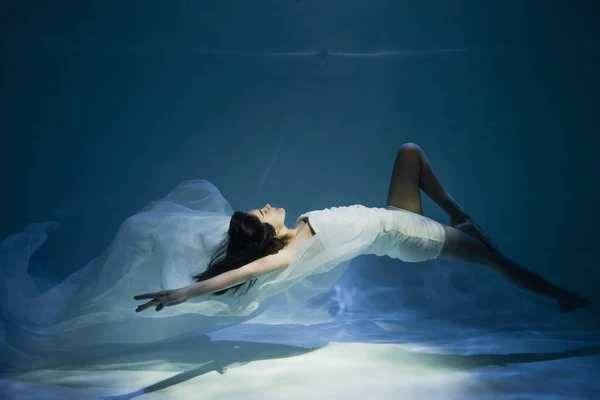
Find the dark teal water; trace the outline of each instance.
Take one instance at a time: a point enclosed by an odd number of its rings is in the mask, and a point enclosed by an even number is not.
[[[600,302],[596,248],[598,157],[600,43],[595,2],[482,2],[322,1],[190,1],[16,2],[0,6],[2,40],[0,129],[3,190],[0,237],[17,232],[30,222],[56,220],[62,225],[35,256],[30,273],[60,279],[75,271],[107,246],[121,221],[184,180],[201,177],[216,184],[235,209],[245,210],[269,203],[287,208],[289,224],[304,211],[354,203],[384,207],[395,153],[403,142],[420,143],[451,195],[486,229],[507,255],[556,282]],[[564,316],[551,304],[523,293],[477,266],[435,262],[414,265],[367,257],[357,259],[334,292],[324,294],[303,312],[269,310],[263,321],[231,328],[210,337],[226,349],[199,360],[221,366],[269,359],[276,370],[245,364],[237,377],[207,375],[148,394],[148,398],[190,396],[196,385],[213,387],[206,398],[322,398],[364,396],[385,399],[404,393],[404,398],[551,399],[600,399],[597,346],[600,342],[598,307]],[[88,387],[113,387],[112,395],[145,387],[165,377],[146,375],[147,382],[90,376]],[[429,199],[424,198],[425,215],[445,223],[448,218]],[[58,379],[56,397],[86,395],[67,390],[78,385]],[[237,361],[230,340],[248,350]],[[173,357],[166,364],[196,368]],[[269,389],[269,375],[276,379],[280,393]],[[259,378],[266,382],[259,388],[246,386]],[[307,369],[292,369],[295,356]],[[315,321],[315,309],[328,318]],[[287,314],[284,325],[272,324]],[[360,390],[359,382],[377,391]]]

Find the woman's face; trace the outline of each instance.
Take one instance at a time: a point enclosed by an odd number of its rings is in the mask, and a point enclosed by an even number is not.
[[[263,208],[250,210],[248,213],[257,216],[261,222],[271,224],[278,233],[281,229],[281,228],[285,227],[285,210],[282,208],[273,207],[267,203]]]

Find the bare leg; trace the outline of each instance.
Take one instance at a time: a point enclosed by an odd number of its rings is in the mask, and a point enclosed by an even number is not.
[[[484,234],[482,229],[472,221],[470,217],[445,189],[424,152],[419,145],[412,143],[404,143],[398,152],[394,165],[390,187],[388,194],[387,204],[408,210],[422,215],[422,209],[420,197],[420,189],[424,192],[450,216],[450,225],[480,240],[490,249],[496,250],[497,246]]]
[[[455,218],[464,214],[463,210],[449,194],[442,185],[425,154],[421,147],[414,143],[405,143],[400,147],[394,164],[388,197],[387,201],[389,205],[393,205],[417,213],[422,214],[422,208],[420,198],[420,190],[422,190],[448,214],[451,218]]]
[[[466,214],[463,209],[446,190],[436,174],[429,160],[422,149],[419,146],[420,160],[420,164],[421,168],[420,173],[420,188],[437,204],[450,216],[452,225],[459,221],[464,222]]]
[[[534,293],[553,298],[564,313],[580,308],[588,307],[592,305],[589,300],[549,282],[536,273],[521,266],[515,262],[507,258],[499,251],[492,251],[479,241],[461,231],[447,225],[443,225],[446,236],[445,243],[439,258],[446,260],[477,263],[483,265],[500,274],[521,288]]]

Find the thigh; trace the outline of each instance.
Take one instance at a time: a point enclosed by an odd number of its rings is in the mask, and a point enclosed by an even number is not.
[[[385,254],[392,258],[397,258],[407,262],[419,262],[437,258],[440,254],[444,245],[444,232],[443,225],[436,221],[418,214],[402,210],[391,210],[388,212],[381,213],[380,219],[383,223],[383,232],[378,235],[387,246]]]
[[[420,192],[420,162],[418,150],[414,150],[407,146],[403,146],[398,153],[394,165],[387,198],[387,205],[404,209],[422,215],[422,206]]]
[[[483,243],[469,235],[459,230],[445,224],[441,224],[444,230],[445,240],[439,258],[443,260],[465,262],[479,263],[486,264],[492,260],[493,255]]]

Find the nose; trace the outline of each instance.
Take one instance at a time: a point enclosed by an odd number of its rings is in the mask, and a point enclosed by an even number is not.
[[[269,209],[271,209],[272,208],[270,204],[268,202],[265,207]]]

